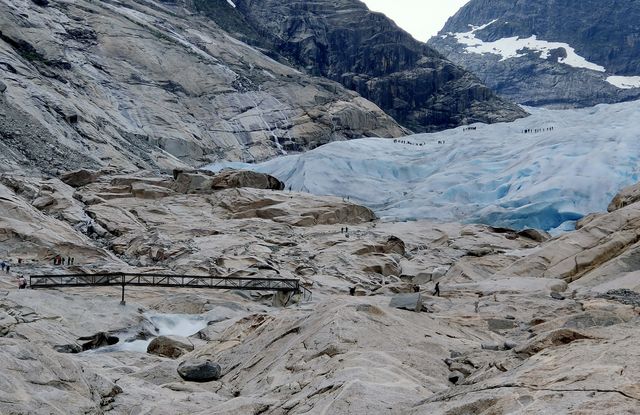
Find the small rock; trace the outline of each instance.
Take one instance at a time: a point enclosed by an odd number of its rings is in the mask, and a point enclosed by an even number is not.
[[[513,320],[501,319],[488,319],[487,321],[489,329],[490,330],[495,332],[514,329],[517,325]]]
[[[77,344],[67,344],[65,345],[57,345],[53,346],[54,350],[60,353],[79,353],[82,351],[82,347]]]
[[[455,372],[451,372],[448,378],[448,379],[451,383],[456,384],[460,383],[465,378],[463,374],[462,373],[458,371],[453,371]]]
[[[510,350],[515,348],[519,345],[517,343],[511,340],[506,340],[504,343],[504,349],[506,350]]]
[[[221,369],[220,365],[209,360],[199,359],[187,359],[179,364],[177,369],[178,373],[184,380],[198,382],[206,382],[214,380],[218,380],[221,376]]]
[[[480,347],[484,350],[496,351],[500,351],[502,347],[501,346],[500,344],[494,343],[482,343]]]
[[[0,82],[0,93],[1,93],[5,92],[7,88],[6,84],[4,84],[1,80]]]
[[[550,295],[553,299],[560,300],[565,300],[565,297],[562,295],[556,292],[551,292]]]
[[[422,298],[420,293],[411,293],[409,294],[403,294],[392,297],[389,306],[394,308],[403,309],[411,311],[420,312],[423,307]]]
[[[363,312],[370,314],[379,315],[383,315],[384,313],[380,308],[374,305],[368,304],[358,304],[356,307],[356,311]]]
[[[32,203],[33,206],[37,209],[41,210],[56,203],[56,202],[55,198],[51,195],[46,194],[36,198]]]

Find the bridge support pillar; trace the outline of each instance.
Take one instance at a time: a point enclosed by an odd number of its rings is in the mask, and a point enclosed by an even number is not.
[[[122,293],[120,305],[124,306],[125,304],[126,306],[125,297],[125,284],[122,284]]]
[[[275,307],[285,307],[295,301],[295,296],[293,292],[276,291],[273,297],[273,301],[272,305]]]

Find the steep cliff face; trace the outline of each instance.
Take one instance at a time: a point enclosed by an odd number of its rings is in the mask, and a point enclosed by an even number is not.
[[[59,169],[108,166],[133,170],[139,168],[169,169],[178,166],[204,164],[213,160],[262,160],[290,150],[305,150],[331,141],[364,136],[397,137],[406,131],[375,105],[335,82],[309,76],[276,61],[233,37],[209,19],[193,14],[176,2],[150,2],[145,0],[49,2],[25,0],[0,0],[0,170],[32,169],[52,173]],[[219,4],[220,16],[235,10],[230,3],[223,1]]]
[[[403,125],[417,132],[431,131],[454,127],[465,123],[510,121],[526,115],[520,108],[499,98],[473,75],[442,57],[438,52],[412,38],[384,15],[369,11],[365,5],[357,0],[320,1],[240,0],[234,2],[236,6],[231,15],[221,16],[209,0],[190,0],[191,7],[213,19],[251,44],[278,52],[276,59],[282,59],[312,75],[322,76],[338,82],[374,102]]]
[[[605,2],[594,0],[516,0],[472,0],[450,19],[438,36],[431,39],[428,43],[453,61],[471,70],[485,83],[510,99],[529,105],[568,106],[584,106],[628,100],[640,97],[640,3],[636,1],[614,0]]]

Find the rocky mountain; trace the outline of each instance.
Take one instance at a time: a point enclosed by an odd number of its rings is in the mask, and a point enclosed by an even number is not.
[[[77,167],[113,166],[123,169],[154,168],[167,169],[189,165],[194,166],[221,159],[255,161],[281,154],[287,150],[305,150],[331,141],[366,136],[396,137],[405,134],[405,130],[374,104],[333,81],[308,75],[280,63],[233,37],[206,17],[194,14],[169,2],[165,4],[146,0],[53,2],[24,0],[1,0],[0,5],[0,170],[33,169],[51,173]],[[223,2],[222,7],[232,9],[229,3]]]
[[[370,13],[358,2],[342,2],[339,7],[321,3],[311,7],[281,1],[261,5],[223,0],[155,1],[146,0],[55,2],[43,0],[1,0],[0,5],[0,148],[0,165],[6,171],[29,168],[50,173],[79,167],[114,166],[129,170],[144,168],[167,169],[205,164],[217,160],[259,161],[290,151],[304,151],[331,141],[369,136],[398,137],[409,132],[390,117],[394,116],[407,127],[419,129],[441,128],[473,121],[502,121],[523,115],[521,109],[501,100],[469,74],[402,32],[382,15]],[[292,26],[297,21],[314,20],[312,27],[303,26],[291,41],[281,41],[271,15],[258,15],[258,10],[290,14],[284,17]],[[367,21],[365,32],[340,38],[352,21],[336,19],[342,15]],[[326,57],[319,54],[327,37],[332,38]],[[305,45],[304,37],[317,46]],[[382,104],[386,113],[371,101]],[[343,61],[353,55],[352,62]]]
[[[640,2],[628,0],[614,0],[606,2],[595,0],[548,1],[544,0],[471,0],[455,15],[451,17],[439,34],[427,43],[448,58],[474,72],[482,81],[505,97],[526,105],[564,107],[585,106],[629,100],[640,98]]]
[[[234,0],[235,8],[226,15],[219,14],[220,4],[227,0],[194,0],[187,3],[248,43],[276,52],[280,56],[273,55],[308,73],[334,80],[372,101],[404,126],[416,132],[440,130],[474,122],[491,122],[511,121],[526,115],[520,108],[500,98],[468,72],[445,59],[437,52],[423,43],[417,41],[382,14],[369,11],[363,3],[357,0],[318,0],[311,2],[304,0],[281,1],[277,0]]]

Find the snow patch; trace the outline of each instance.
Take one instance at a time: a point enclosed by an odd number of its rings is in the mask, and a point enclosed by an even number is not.
[[[236,7],[235,3],[231,0],[227,0],[227,2],[231,7],[236,8]]]
[[[640,88],[640,76],[610,76],[605,80],[609,83],[621,89],[627,89]]]
[[[526,38],[514,37],[504,38],[491,42],[485,42],[477,38],[475,33],[495,23],[497,19],[481,26],[474,26],[470,25],[471,31],[463,33],[450,33],[449,36],[454,36],[460,44],[466,45],[465,50],[469,53],[484,54],[489,53],[502,56],[501,61],[526,56],[526,49],[540,52],[540,59],[549,59],[552,51],[557,49],[562,48],[566,51],[567,57],[558,59],[559,62],[576,68],[583,68],[601,72],[607,71],[604,67],[588,61],[576,53],[575,49],[566,43],[558,42],[550,42],[537,39],[536,35]]]
[[[402,138],[403,144],[390,139],[368,138],[327,144],[306,153],[277,158],[260,164],[224,163],[208,166],[212,171],[226,167],[243,168],[271,174],[283,181],[294,190],[321,195],[350,196],[351,201],[371,207],[382,219],[397,220],[430,219],[442,221],[478,222],[521,229],[531,227],[558,231],[568,229],[574,221],[591,212],[605,211],[612,197],[623,187],[637,182],[640,175],[640,141],[637,136],[636,120],[640,111],[640,101],[574,110],[552,110],[527,108],[532,116],[510,123],[488,125],[476,124],[477,130],[456,129],[430,134],[420,134]]]

